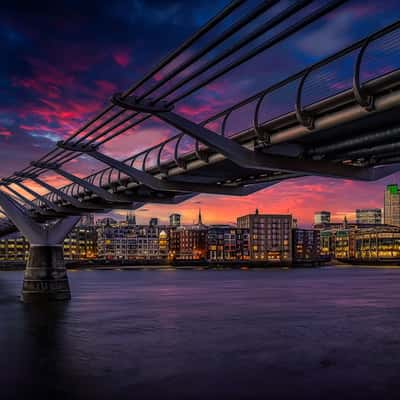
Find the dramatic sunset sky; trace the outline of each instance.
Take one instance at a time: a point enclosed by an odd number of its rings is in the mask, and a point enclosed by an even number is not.
[[[164,56],[194,32],[227,4],[227,0],[201,1],[137,0],[93,1],[71,0],[28,2],[18,1],[1,3],[0,12],[0,176],[7,176],[52,149],[57,141],[67,137],[107,104],[111,95],[128,88]],[[176,111],[198,122],[310,64],[399,19],[400,15],[400,4],[398,0],[350,1],[323,19],[233,71],[177,105]],[[257,207],[265,213],[292,213],[304,225],[311,224],[314,211],[322,209],[331,210],[335,219],[342,219],[345,214],[351,220],[356,207],[383,207],[383,187],[388,183],[400,181],[400,174],[371,184],[311,177],[284,182],[245,198],[200,195],[178,206],[147,205],[136,212],[139,222],[146,222],[150,216],[158,216],[163,222],[171,212],[181,212],[185,222],[191,223],[201,207],[205,223],[236,222],[236,216],[251,212]],[[151,120],[106,145],[103,151],[120,159],[125,158],[175,133],[172,129]],[[103,166],[99,163],[89,162],[82,157],[65,167],[83,177]],[[279,108],[284,102],[293,107],[294,100],[292,92],[282,94],[269,104],[270,110]],[[229,19],[228,24],[236,20],[258,2],[250,1]],[[272,16],[292,2],[283,1],[256,22],[262,22],[268,15]],[[231,125],[245,126],[246,112],[230,121]],[[303,16],[327,1],[316,1],[298,16]],[[56,176],[48,175],[46,179],[54,184],[68,183]],[[261,38],[257,44],[288,25],[284,25]],[[382,59],[376,68],[383,72],[387,61]],[[344,83],[350,75],[337,72]],[[195,46],[183,55],[180,61],[195,51]]]

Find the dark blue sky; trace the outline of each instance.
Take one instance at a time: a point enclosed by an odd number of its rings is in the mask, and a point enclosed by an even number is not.
[[[154,0],[106,1],[74,1],[8,2],[2,4],[0,11],[0,50],[2,57],[0,69],[0,172],[2,176],[9,174],[51,149],[56,141],[69,135],[103,107],[114,92],[124,90],[137,80],[153,65],[226,5],[228,1],[216,0],[211,2]],[[399,19],[400,5],[397,0],[350,1],[323,19],[233,71],[178,105],[177,110],[193,120],[199,121],[306,66]],[[118,157],[126,157],[173,134],[173,130],[152,121],[107,145],[106,151]],[[311,204],[315,204],[311,188],[309,195],[304,191],[304,205],[298,201],[282,205],[277,193],[275,203],[267,205],[273,209],[292,210],[308,219],[311,214]],[[263,113],[279,113],[294,106],[292,87],[270,100]],[[351,60],[332,71],[324,71],[314,77],[317,81],[322,76],[335,76],[336,90],[348,83],[351,73]],[[260,2],[251,0],[233,14],[227,22],[182,56],[182,61],[208,40]],[[327,1],[316,1],[303,12],[242,51],[247,51]],[[226,47],[238,38],[292,2],[283,1],[227,43]],[[71,170],[84,174],[102,166],[78,161],[70,165]],[[265,191],[242,201],[240,208],[251,208],[266,195]],[[389,61],[380,56],[374,58],[371,51],[371,64],[377,72],[388,66]],[[231,126],[246,125],[250,115],[244,111],[231,120]],[[207,195],[184,205],[194,210],[199,202],[209,206],[214,200]],[[300,181],[298,185],[327,185],[331,180],[309,179]],[[346,210],[349,199],[345,202],[336,200],[333,205],[339,213]],[[278,186],[285,199],[290,198],[289,184]],[[380,198],[366,195],[369,205],[378,203]],[[368,193],[377,190],[363,186]],[[267,195],[272,195],[276,189],[270,189]],[[225,200],[218,198],[222,206]],[[218,206],[213,212],[218,215]]]

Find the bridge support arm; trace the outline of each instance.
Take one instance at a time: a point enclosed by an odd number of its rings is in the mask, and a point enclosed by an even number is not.
[[[54,204],[53,202],[49,201],[46,197],[39,194],[20,182],[16,182],[15,184],[22,188],[24,190],[32,195],[43,203],[50,209],[58,213],[58,212],[62,212],[62,209]]]
[[[13,200],[6,194],[0,190],[0,205],[6,214],[9,218],[17,227],[24,236],[28,239],[30,243],[38,244],[44,242],[46,234],[42,227],[30,218],[23,210],[19,208]]]
[[[42,211],[39,206],[32,201],[28,199],[20,193],[11,187],[7,185],[8,186],[5,186],[7,190],[14,194],[16,196],[20,198],[25,204],[29,204],[32,208],[38,212],[40,212]]]
[[[62,244],[66,237],[80,220],[82,216],[69,216],[61,219],[47,230],[46,229],[47,235],[47,242],[53,245]]]
[[[10,219],[28,240],[30,244],[29,256],[24,275],[24,279],[21,296],[22,302],[29,302],[61,300],[69,300],[71,296],[68,278],[64,262],[62,241],[79,220],[80,216],[71,216],[60,220],[54,225],[47,227],[43,227],[32,219],[18,207],[10,197],[0,190],[0,205]]]
[[[63,200],[68,202],[77,209],[77,212],[83,212],[89,210],[103,210],[104,208],[100,206],[92,204],[88,205],[81,202],[75,198],[65,193],[61,190],[56,188],[44,181],[34,176],[31,176],[30,179],[47,189],[50,192],[52,192],[59,196]]]
[[[49,169],[64,177],[72,182],[76,183],[81,186],[85,188],[85,189],[94,193],[101,198],[109,202],[118,202],[125,203],[130,201],[118,195],[113,194],[102,188],[92,184],[86,180],[80,178],[58,167],[58,165],[54,164],[46,163],[32,162],[31,165],[35,167]]]

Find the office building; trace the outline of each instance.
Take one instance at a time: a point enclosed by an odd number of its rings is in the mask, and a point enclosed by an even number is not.
[[[158,218],[154,218],[154,217],[150,219],[149,224],[151,226],[157,226],[158,224]]]
[[[94,214],[92,213],[90,213],[83,216],[82,217],[78,224],[80,226],[93,226],[95,225],[94,220]]]
[[[0,261],[4,261],[25,262],[27,259],[29,252],[29,244],[27,240],[23,237],[18,234],[13,234],[8,237],[0,239]]]
[[[65,260],[85,260],[97,258],[97,233],[94,226],[86,226],[79,224],[68,234],[63,243],[64,255]],[[22,262],[26,261],[29,253],[29,243],[18,232],[17,234],[13,234],[6,238],[0,239],[0,261],[15,261]]]
[[[97,231],[93,225],[79,225],[72,230],[64,240],[64,258],[67,260],[81,260],[92,259],[97,258]]]
[[[382,210],[378,208],[374,208],[370,209],[356,209],[356,223],[359,224],[370,224],[372,225],[377,224],[382,224]]]
[[[186,226],[180,226],[175,229],[170,229],[169,258],[172,260],[203,260],[207,258],[207,234],[208,228],[202,222],[201,212],[199,210],[198,221],[196,225]]]
[[[156,225],[129,225],[125,223],[110,225],[103,225],[98,228],[98,248],[99,258],[110,260],[154,260],[168,257],[168,228]]]
[[[334,258],[338,259],[349,260],[354,257],[354,245],[355,235],[356,229],[342,229],[336,231],[334,237]]]
[[[172,214],[171,214],[169,218],[170,226],[173,227],[177,227],[181,225],[181,215],[176,213]]]
[[[327,223],[329,224],[331,220],[331,215],[330,211],[320,211],[314,213],[314,224],[318,225],[319,224],[323,224]]]
[[[126,224],[128,225],[132,225],[130,226],[136,225],[136,218],[135,214],[131,211],[129,211],[126,216]]]
[[[391,184],[387,185],[384,193],[384,224],[395,226],[400,226],[400,195],[399,188],[397,184]]]
[[[292,256],[292,215],[281,215],[259,214],[258,208],[255,213],[247,215],[237,218],[237,226],[241,229],[248,229],[250,237],[250,259],[256,261],[287,262],[291,262]]]
[[[104,217],[106,218],[98,219],[96,222],[96,226],[108,226],[106,225],[112,226],[118,224],[118,221],[113,218],[109,217]]]
[[[354,257],[356,261],[366,261],[364,262],[373,261],[386,261],[398,263],[400,260],[400,227],[386,226],[383,225],[378,227],[363,229],[356,232],[354,242],[355,244]]]
[[[296,228],[292,230],[293,242],[293,264],[314,264],[320,261],[320,231],[313,229],[304,229]]]
[[[249,260],[250,256],[249,243],[249,230],[233,227],[229,225],[213,225],[208,227],[207,238],[207,259],[210,261],[230,261]]]

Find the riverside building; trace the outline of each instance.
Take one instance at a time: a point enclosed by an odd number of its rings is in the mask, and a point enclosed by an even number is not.
[[[383,224],[364,224],[348,223],[345,221],[340,226],[337,224],[327,224],[319,226],[320,236],[320,252],[322,261],[333,258],[350,262],[364,263],[373,262],[385,262],[396,263],[400,262],[400,227]]]
[[[329,224],[331,220],[331,215],[330,211],[319,211],[314,213],[314,224]]]
[[[320,231],[313,229],[304,229],[296,228],[292,230],[293,242],[293,264],[314,264],[320,262],[320,254],[321,250],[320,243]]]
[[[181,215],[176,213],[169,215],[170,228],[171,227],[177,227],[181,225]]]
[[[169,253],[169,260],[205,260],[207,256],[207,237],[208,227],[202,223],[201,211],[199,211],[198,220],[197,224],[186,226],[180,226],[170,230]]]
[[[292,225],[293,221],[291,215],[286,215],[260,214],[257,208],[256,213],[243,216],[237,218],[237,226],[241,229],[249,229],[250,259],[256,261],[265,261],[290,263],[292,260]]]
[[[168,228],[160,225],[131,225],[127,223],[118,223],[111,225],[101,225],[98,229],[98,248],[99,258],[110,260],[159,260],[167,257],[168,253]]]
[[[207,259],[212,262],[215,261],[233,261],[248,260],[250,259],[249,238],[249,229],[242,229],[228,225],[212,225],[208,227],[207,238]]]
[[[64,243],[64,258],[67,260],[85,260],[97,258],[97,233],[95,227],[92,225],[79,225],[71,231],[69,235],[65,238]]]
[[[378,224],[382,224],[382,210],[378,208],[372,208],[370,209],[356,209],[356,224],[372,224],[370,225]]]
[[[396,226],[400,226],[400,195],[399,188],[397,184],[391,184],[387,185],[384,193],[384,224]]]
[[[8,261],[23,262],[27,259],[29,252],[29,244],[27,240],[23,237],[18,234],[13,234],[8,237],[0,240],[0,261]]]
[[[97,233],[95,227],[78,224],[65,239],[63,243],[64,253],[65,260],[87,260],[97,258]],[[0,261],[9,261],[26,262],[29,252],[29,244],[21,234],[14,234],[0,240]]]

